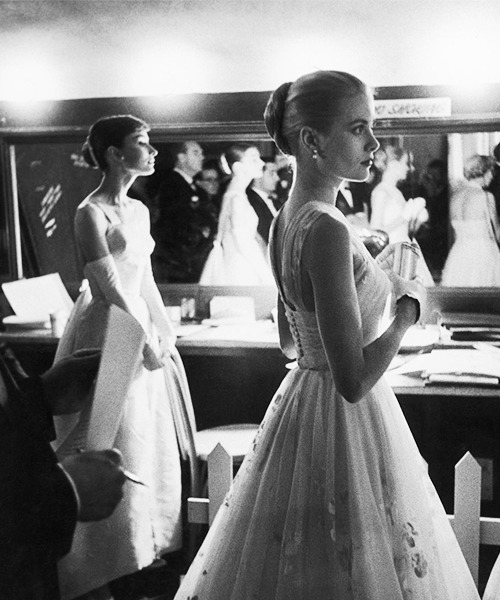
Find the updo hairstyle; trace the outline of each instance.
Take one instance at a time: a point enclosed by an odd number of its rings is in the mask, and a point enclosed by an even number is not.
[[[403,147],[392,144],[387,144],[379,148],[376,152],[377,161],[376,163],[378,168],[383,172],[387,169],[389,162],[395,161],[399,162],[404,156],[409,157],[408,152]]]
[[[138,118],[131,115],[113,115],[115,116],[104,117],[95,122],[91,127],[87,138],[82,148],[82,155],[89,166],[106,171],[108,167],[106,156],[107,149],[112,146],[119,148],[123,146],[124,141],[127,136],[136,132],[147,132],[150,128],[145,122]]]
[[[221,164],[223,169],[228,175],[232,174],[233,170],[233,165],[241,160],[248,149],[257,147],[253,144],[247,143],[235,143],[226,150],[221,157]]]
[[[362,93],[369,94],[369,88],[360,80],[354,76],[344,72],[336,71],[318,71],[300,77],[294,82],[284,83],[271,94],[264,113],[265,124],[268,132],[275,142],[279,150],[287,155],[295,155],[297,151],[299,132],[304,126],[308,126],[321,133],[327,134],[334,120],[339,114],[343,100]]]
[[[474,154],[465,161],[464,170],[464,175],[467,180],[477,179],[483,176],[494,167],[495,161],[493,157],[478,154]]]

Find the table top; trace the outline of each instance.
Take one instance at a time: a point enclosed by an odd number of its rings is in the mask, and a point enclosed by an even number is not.
[[[250,357],[263,351],[281,355],[277,326],[271,320],[240,323],[217,323],[209,322],[177,325],[176,332],[178,336],[177,346],[182,356],[231,356]],[[500,398],[500,387],[494,386],[455,384],[429,384],[421,376],[398,372],[397,364],[387,370],[386,377],[397,395],[406,395],[480,397]],[[0,341],[16,345],[31,346],[35,349],[55,349],[59,340],[50,329],[38,329],[0,332]],[[409,360],[429,349],[428,343],[432,342],[431,348],[472,348],[471,344],[462,342],[452,343],[448,340],[439,340],[432,330],[425,331],[413,330],[403,351]],[[399,362],[403,362],[399,354]]]

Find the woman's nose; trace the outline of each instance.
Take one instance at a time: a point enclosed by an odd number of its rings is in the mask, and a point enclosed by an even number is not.
[[[376,137],[371,132],[371,137],[369,143],[369,150],[373,152],[374,152],[380,148],[380,144]]]
[[[154,147],[150,145],[150,153],[154,156],[155,156],[159,153],[158,152]]]

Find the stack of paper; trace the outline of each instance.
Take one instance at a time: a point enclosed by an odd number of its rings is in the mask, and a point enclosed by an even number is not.
[[[500,385],[500,350],[485,344],[483,349],[438,349],[418,356],[406,362],[391,372],[402,375],[417,374],[430,383],[440,383],[474,385]]]
[[[7,327],[31,328],[50,327],[50,314],[55,313],[62,313],[68,317],[73,307],[73,302],[66,289],[58,273],[14,281],[2,284],[2,289],[15,315],[3,318],[3,322]]]

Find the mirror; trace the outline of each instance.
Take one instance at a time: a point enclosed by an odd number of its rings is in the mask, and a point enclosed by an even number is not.
[[[87,168],[81,159],[80,149],[87,130],[77,127],[73,130],[36,132],[4,132],[2,136],[4,174],[7,191],[6,209],[3,218],[7,221],[8,245],[9,277],[30,276],[60,271],[67,286],[79,285],[80,277],[72,244],[72,220],[76,206],[97,183],[98,173]],[[381,120],[376,124],[375,133],[383,146],[395,145],[402,147],[409,157],[407,172],[396,184],[406,203],[411,198],[424,197],[429,219],[423,219],[415,233],[435,286],[443,286],[443,270],[458,233],[449,218],[455,195],[464,187],[463,167],[472,154],[488,155],[500,141],[500,118],[494,115],[490,117]],[[161,242],[163,234],[157,225],[159,206],[157,196],[166,177],[174,165],[175,146],[180,142],[195,141],[202,147],[206,167],[211,167],[197,177],[197,189],[211,195],[219,183],[219,188],[207,204],[207,225],[196,210],[195,229],[195,260],[189,255],[189,244],[182,249],[183,256],[195,263],[198,269],[186,274],[181,267],[173,277],[168,270],[156,270],[157,283],[198,283],[215,238],[222,203],[221,198],[230,177],[222,168],[220,157],[233,144],[252,143],[265,161],[273,164],[275,188],[271,192],[271,203],[276,210],[286,199],[291,183],[290,170],[267,135],[261,121],[184,124],[152,128],[151,140],[158,150],[156,173],[150,177],[138,179],[130,192],[150,207],[156,240]],[[361,206],[352,210],[364,225],[370,226],[371,214],[370,196],[375,180],[368,184],[354,184],[343,190],[348,207]],[[469,286],[466,280],[460,282],[460,276],[476,270],[479,263],[485,273],[494,262],[493,249],[490,256],[479,260],[472,250],[467,253],[476,259],[471,269],[461,268],[451,287]],[[201,201],[201,192],[194,191],[188,200],[195,205]],[[500,278],[473,287],[500,287]],[[436,179],[443,170],[447,173],[441,187],[436,184]],[[257,212],[252,208],[252,221],[258,225]],[[435,173],[429,174],[428,169],[434,165]]]
[[[194,176],[194,185],[184,202],[165,192],[181,143],[154,139],[154,132],[152,138],[158,152],[156,173],[147,179],[138,180],[132,192],[150,207],[157,250],[153,260],[156,278],[159,283],[198,283],[216,236],[223,196],[232,178],[221,158],[231,146],[249,143],[255,145],[266,165],[265,170],[276,174],[267,177],[262,192],[268,196],[272,211],[276,211],[287,198],[292,176],[287,162],[264,135],[242,136],[224,140],[203,139],[203,135],[192,139],[203,153],[203,169]],[[376,132],[382,149],[390,147],[402,148],[407,158],[407,169],[403,169],[396,186],[405,210],[410,214],[409,234],[420,246],[427,270],[424,279],[427,285],[469,286],[480,287],[500,286],[500,279],[485,277],[479,284],[469,283],[465,267],[454,269],[456,275],[443,282],[443,271],[452,247],[457,241],[457,232],[450,218],[450,208],[457,194],[468,183],[464,176],[464,166],[469,158],[476,154],[491,156],[494,148],[500,141],[500,124],[486,124],[484,131],[474,131],[465,123],[433,127],[412,123],[408,128],[402,122],[396,132],[394,126]],[[363,233],[386,229],[373,210],[371,197],[374,187],[381,182],[382,173],[375,164],[370,182],[347,184],[341,192],[347,204],[338,206]],[[401,207],[385,202],[386,222],[397,219]],[[263,216],[255,214],[248,227],[258,227]],[[265,234],[257,235],[260,243],[266,245]],[[497,252],[496,243],[490,245],[490,252]],[[485,258],[485,270],[492,261]],[[166,261],[158,255],[166,251]]]

